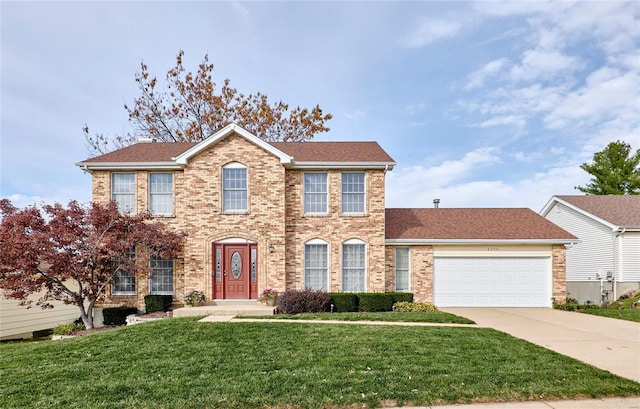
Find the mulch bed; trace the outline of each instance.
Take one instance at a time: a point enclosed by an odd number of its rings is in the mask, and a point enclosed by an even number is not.
[[[75,331],[70,335],[79,336],[84,335],[88,335],[94,333],[121,327],[119,326],[109,325],[111,326],[105,326],[89,329]],[[162,311],[155,312],[146,314],[136,314],[137,317],[148,318],[173,318],[173,311],[162,312]]]

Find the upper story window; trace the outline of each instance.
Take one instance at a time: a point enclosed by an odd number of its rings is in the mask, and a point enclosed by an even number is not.
[[[364,172],[344,172],[342,175],[342,213],[354,213],[363,214],[365,211],[365,176]]]
[[[396,292],[405,292],[410,290],[410,280],[409,247],[395,247],[395,272]]]
[[[126,214],[135,212],[135,173],[113,173],[111,176],[111,200],[115,201],[120,212]]]
[[[245,165],[235,162],[223,166],[222,173],[222,192],[223,212],[244,212],[248,210],[247,177],[247,168]]]
[[[327,206],[328,187],[327,178],[327,173],[304,173],[304,214],[313,213],[324,214],[328,213]]]
[[[328,281],[328,243],[319,239],[314,239],[305,243],[304,254],[304,287],[310,289],[323,291],[327,291]]]
[[[149,209],[152,214],[157,215],[173,215],[173,174],[169,173],[149,173]]]
[[[351,239],[343,243],[342,250],[342,287],[343,292],[365,292],[366,255],[366,246],[363,241],[356,239]]]

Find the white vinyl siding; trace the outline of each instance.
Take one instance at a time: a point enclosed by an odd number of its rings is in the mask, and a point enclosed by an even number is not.
[[[628,282],[640,282],[640,232],[626,232],[621,235],[622,260],[621,267],[621,277],[618,277],[619,281]]]
[[[410,291],[410,253],[408,247],[395,247],[395,275],[396,291],[401,292],[405,292]]]
[[[149,173],[149,209],[152,215],[173,215],[173,174],[169,173]]]
[[[361,214],[365,213],[365,172],[342,172],[342,213],[349,214]]]
[[[327,173],[304,173],[304,214],[327,214],[328,210],[327,204],[328,188],[328,177]]]
[[[566,278],[567,282],[576,281],[585,281],[594,280],[598,271],[614,271],[614,235],[611,228],[600,223],[560,203],[556,203],[545,217],[549,220],[577,237],[580,241],[566,250]]]
[[[476,258],[468,257],[446,258],[435,257],[434,262],[434,302],[435,306],[451,307],[551,307],[551,260],[548,256],[544,258],[528,257],[480,257]]]
[[[317,240],[313,240],[304,245],[304,287],[314,290],[327,291],[328,287],[328,243]]]
[[[124,214],[133,213],[135,210],[135,173],[113,173],[111,176],[111,200],[115,201],[120,212]]]

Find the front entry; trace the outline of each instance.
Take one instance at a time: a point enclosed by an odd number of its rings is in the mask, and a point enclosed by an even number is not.
[[[214,272],[213,298],[222,299],[253,299],[257,298],[257,245],[252,243],[213,243],[213,274]]]

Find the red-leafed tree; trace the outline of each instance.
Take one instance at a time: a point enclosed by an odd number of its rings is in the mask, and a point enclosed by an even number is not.
[[[124,215],[119,212],[115,203],[103,205],[95,203],[85,206],[71,200],[66,208],[60,204],[44,205],[41,210],[34,205],[20,210],[3,198],[0,202],[0,287],[8,298],[20,300],[22,305],[31,307],[33,303],[29,296],[40,293],[35,305],[45,308],[52,308],[51,301],[55,300],[78,307],[86,328],[93,328],[93,311],[96,301],[101,297],[119,269],[126,271],[131,274],[151,273],[148,261],[131,259],[131,248],[142,249],[145,256],[155,256],[166,259],[173,259],[181,252],[183,235],[168,230],[162,223],[148,221],[150,215]]]
[[[212,76],[214,67],[205,55],[196,72],[187,72],[183,64],[184,51],[180,51],[176,58],[176,65],[167,72],[165,79],[165,89],[162,89],[156,76],[151,75],[146,64],[141,63],[141,71],[135,74],[135,80],[140,91],[140,96],[134,100],[133,105],[124,104],[135,133],[110,137],[100,133],[91,135],[86,124],[83,129],[89,149],[94,154],[103,153],[135,143],[138,137],[151,138],[156,141],[163,142],[185,141],[194,142],[203,140],[231,122],[235,122],[260,138],[270,141],[299,141],[311,139],[315,134],[328,131],[324,123],[332,118],[332,114],[324,114],[319,105],[309,109],[298,106],[289,111],[289,105],[281,101],[271,103],[266,95],[260,92],[246,95],[238,92],[236,88],[230,87],[230,80],[226,79],[218,91]]]

